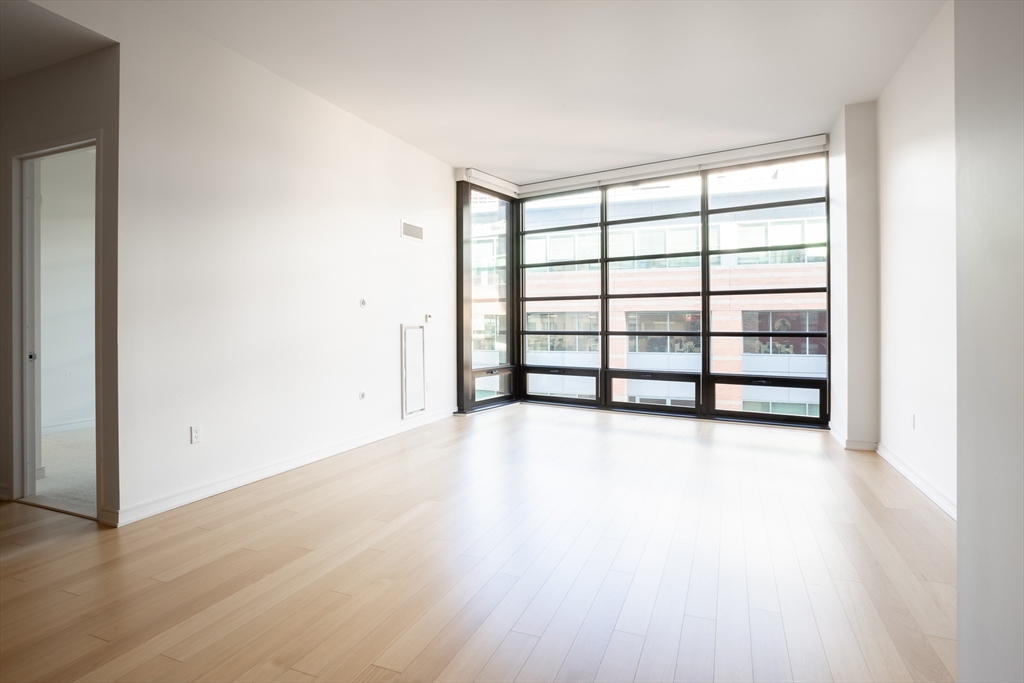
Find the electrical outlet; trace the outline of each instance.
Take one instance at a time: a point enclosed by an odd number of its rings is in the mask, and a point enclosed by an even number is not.
[[[201,442],[201,426],[197,425],[190,427],[190,444],[197,444]]]

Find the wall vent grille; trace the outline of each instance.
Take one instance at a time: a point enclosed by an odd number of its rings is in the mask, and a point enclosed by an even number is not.
[[[407,238],[422,241],[424,237],[424,230],[422,227],[403,221],[401,227],[401,236]]]

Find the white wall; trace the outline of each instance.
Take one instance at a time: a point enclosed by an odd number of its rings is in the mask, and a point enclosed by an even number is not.
[[[845,448],[875,450],[879,439],[879,366],[878,171],[876,109],[875,101],[844,106],[832,128],[829,139],[831,340],[830,427],[835,437]]]
[[[959,455],[958,586],[958,673],[961,681],[1024,681],[1024,205],[1024,2],[971,2],[955,4],[957,267],[958,404],[957,434]]]
[[[10,328],[16,315],[20,317],[21,285],[21,226],[14,224],[14,211],[9,202],[15,191],[15,156],[25,153],[43,151],[73,141],[96,138],[99,157],[98,194],[101,198],[96,257],[98,299],[95,299],[97,332],[97,443],[99,463],[99,517],[109,523],[115,522],[119,505],[117,355],[117,322],[118,157],[119,123],[118,119],[119,47],[115,45],[45,68],[0,81],[0,264],[0,320],[0,356],[11,360],[0,364],[0,409],[0,498],[24,496],[20,454],[24,452],[21,430],[22,374],[14,371],[23,355],[22,337]]]
[[[121,111],[119,287],[121,522],[147,515],[451,414],[455,407],[455,193],[452,168],[207,39],[143,3],[75,1],[39,3],[118,42],[121,48]],[[428,312],[435,317],[427,330],[427,414],[415,420],[401,420],[400,324],[420,322]],[[398,237],[402,218],[426,227],[424,243]],[[189,425],[202,424],[203,443],[189,445]]]
[[[41,196],[39,215],[40,252],[40,345],[41,421],[43,433],[92,426],[95,420],[95,148],[45,157],[39,161],[39,192]]]
[[[947,2],[882,93],[878,101],[879,208],[880,227],[880,453],[952,515],[956,516],[957,438],[957,354],[956,231],[953,39],[953,6]]]

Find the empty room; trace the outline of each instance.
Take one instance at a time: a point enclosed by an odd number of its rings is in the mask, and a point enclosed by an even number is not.
[[[1024,0],[406,0],[0,0],[0,682],[315,682],[1024,681]]]

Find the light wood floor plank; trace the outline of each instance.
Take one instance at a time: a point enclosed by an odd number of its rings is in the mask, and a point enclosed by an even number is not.
[[[18,503],[0,503],[0,683],[44,680],[160,682],[461,681],[831,681],[953,681],[956,674],[956,524],[876,454],[844,452],[826,432],[587,411],[525,404],[440,421],[118,529]]]

